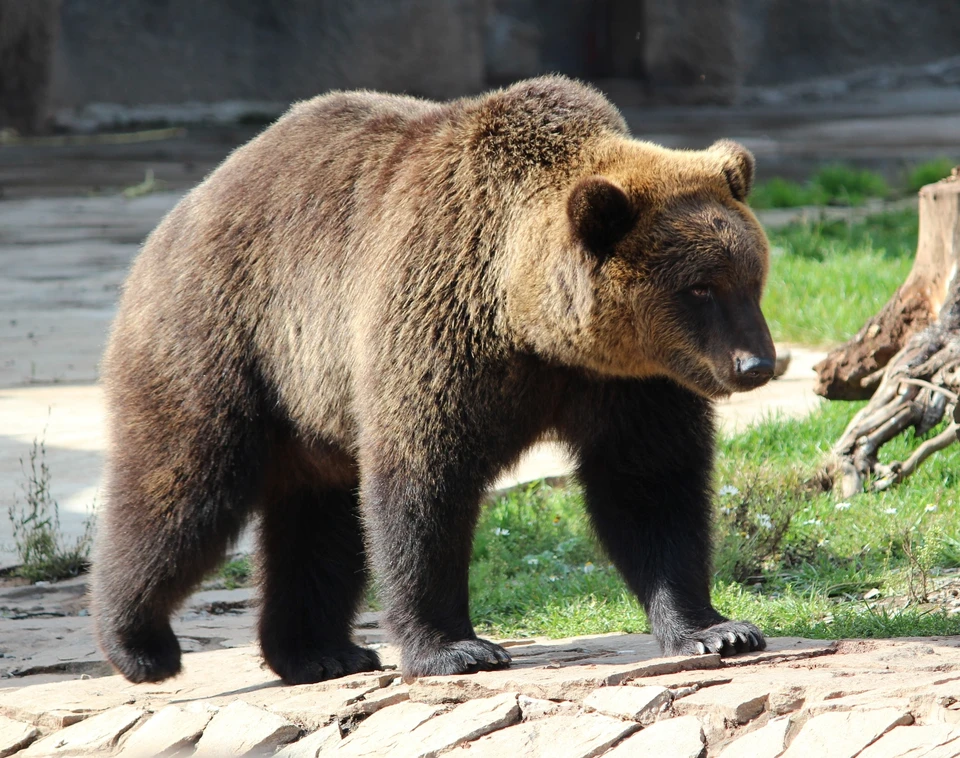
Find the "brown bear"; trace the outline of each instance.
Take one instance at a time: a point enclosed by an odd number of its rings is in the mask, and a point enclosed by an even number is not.
[[[351,625],[371,569],[381,585],[387,625],[401,650],[405,678],[506,666],[511,658],[501,647],[476,637],[469,615],[467,587],[472,535],[485,488],[529,446],[549,433],[570,446],[597,536],[646,611],[664,653],[741,652],[765,646],[755,625],[724,619],[710,603],[710,508],[714,426],[711,400],[764,384],[773,375],[774,349],[759,304],[768,264],[768,244],[746,200],[754,162],[745,149],[725,140],[704,151],[674,151],[630,138],[621,114],[596,90],[566,78],[545,76],[479,97],[442,103],[368,92],[338,92],[301,103],[229,158],[170,213],[150,236],[129,275],[102,368],[110,421],[107,496],[95,558],[93,584],[98,637],[111,662],[132,682],[163,680],[180,670],[180,650],[168,617],[217,564],[250,516],[258,514],[263,598],[258,632],[266,661],[286,683],[310,682],[378,668],[377,655],[351,642]]]

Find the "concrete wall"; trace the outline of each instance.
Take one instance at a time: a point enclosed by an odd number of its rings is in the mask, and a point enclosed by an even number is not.
[[[553,70],[596,81],[613,78],[630,84],[629,95],[650,102],[735,102],[743,85],[775,86],[812,78],[842,75],[868,67],[918,64],[960,55],[960,0],[0,0],[0,124],[28,130],[42,122],[44,109],[81,108],[97,102],[130,106],[239,100],[284,103],[334,88],[366,87],[443,98],[476,92],[486,87]]]
[[[741,6],[739,15],[744,49],[743,80],[745,84],[772,86],[813,78],[842,75],[866,68],[893,65],[916,65],[960,55],[960,0],[739,0]]]
[[[483,25],[484,0],[131,0],[63,0],[60,51],[55,70],[54,106],[72,107],[92,102],[132,104],[245,99],[285,102],[314,95],[330,88],[379,88],[444,98],[479,90],[484,86]]]

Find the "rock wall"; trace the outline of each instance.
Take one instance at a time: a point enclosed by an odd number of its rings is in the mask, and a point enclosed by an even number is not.
[[[638,102],[737,102],[747,88],[774,88],[816,78],[846,76],[862,69],[918,65],[960,55],[960,2],[949,0],[568,0],[313,0],[0,0],[0,125],[31,132],[44,124],[44,115],[52,109],[81,109],[97,102],[131,106],[240,101],[283,104],[333,88],[367,87],[444,98],[477,92],[486,87],[552,71],[601,82],[623,100]]]
[[[241,99],[282,102],[308,97],[331,88],[375,88],[445,98],[481,90],[485,84],[483,46],[484,0],[103,0],[63,0],[61,43],[54,100],[57,107],[75,107],[98,101],[124,104],[206,102]]]
[[[52,64],[59,19],[59,0],[0,0],[0,127],[11,127],[21,132],[35,131],[42,128],[47,112],[48,99],[52,73]]]
[[[738,0],[744,57],[743,82],[749,85],[773,86],[807,79],[845,75],[862,69],[892,65],[916,65],[960,55],[960,3],[955,0],[825,0]]]

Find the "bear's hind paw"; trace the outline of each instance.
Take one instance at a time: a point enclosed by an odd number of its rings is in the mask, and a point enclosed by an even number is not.
[[[686,634],[673,645],[668,645],[667,655],[690,655],[710,653],[718,653],[724,657],[742,653],[763,650],[767,645],[762,633],[754,624],[742,621],[725,621],[704,629]]]
[[[295,655],[288,654],[283,656],[265,656],[269,665],[287,685],[309,684],[341,677],[357,673],[381,670],[382,666],[377,653],[372,650],[354,645],[341,648],[312,651]]]
[[[133,683],[157,683],[177,675],[181,670],[181,652],[179,644],[169,624],[146,632],[134,633],[115,633],[111,630],[101,632],[100,640],[101,646],[111,664],[127,679]]]
[[[422,649],[410,655],[404,655],[403,664],[403,677],[405,681],[426,676],[460,674],[493,669],[506,668],[512,659],[504,648],[486,640],[478,639],[468,639],[447,643],[436,648]]]

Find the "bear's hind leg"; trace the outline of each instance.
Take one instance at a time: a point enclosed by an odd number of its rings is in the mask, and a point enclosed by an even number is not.
[[[288,684],[310,683],[381,668],[377,653],[352,643],[352,625],[368,579],[357,495],[348,489],[305,488],[265,503],[260,538],[263,601],[259,629],[262,652],[268,664]]]
[[[369,539],[386,606],[386,625],[402,649],[402,669],[405,680],[434,675],[448,675],[508,667],[511,659],[505,648],[476,636],[469,614],[468,581],[473,532],[479,510],[481,484],[468,468],[448,465],[446,469],[439,464],[431,469],[432,477],[409,474],[398,478],[367,474],[364,489],[364,506],[370,532]]]
[[[98,640],[111,663],[131,682],[159,682],[180,672],[181,649],[170,625],[170,615],[224,556],[229,543],[237,538],[249,510],[251,483],[233,481],[234,486],[215,482],[218,466],[198,463],[191,472],[162,465],[148,467],[148,457],[116,452],[108,470],[110,497],[98,525],[97,549],[93,561],[92,589]]]

